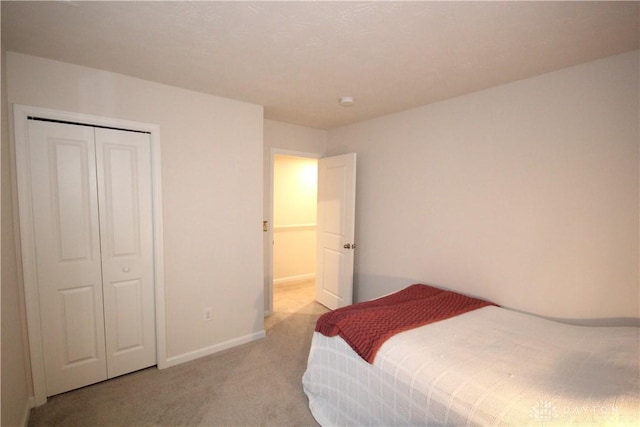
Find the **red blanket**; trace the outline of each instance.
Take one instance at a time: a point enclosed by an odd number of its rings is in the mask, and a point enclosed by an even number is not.
[[[373,362],[377,351],[386,340],[395,334],[493,304],[489,302],[421,284],[415,284],[391,295],[374,300],[351,305],[323,314],[317,321],[315,331],[329,337],[340,335],[354,350],[358,354],[369,363]]]

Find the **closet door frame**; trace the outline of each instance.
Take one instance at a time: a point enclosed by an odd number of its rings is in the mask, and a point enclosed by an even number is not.
[[[22,259],[22,277],[24,285],[26,313],[32,378],[34,390],[34,405],[39,406],[47,402],[40,315],[36,266],[36,254],[33,217],[28,146],[28,117],[127,130],[149,132],[151,142],[151,164],[153,227],[153,269],[154,275],[156,358],[158,370],[167,368],[164,280],[162,208],[160,134],[160,129],[158,125],[42,108],[17,104],[13,104],[13,111],[16,185],[18,198],[18,212],[19,232],[20,252]]]

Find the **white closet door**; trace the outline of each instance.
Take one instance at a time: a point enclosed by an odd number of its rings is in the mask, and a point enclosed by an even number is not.
[[[38,292],[45,359],[46,395],[56,394],[106,379],[107,375],[105,352],[102,285],[94,141],[94,129],[90,127],[30,120],[28,130],[34,229],[37,261]]]
[[[113,377],[156,364],[155,319],[153,263],[150,139],[149,134],[96,128],[96,151],[102,257],[104,308],[108,378]]]

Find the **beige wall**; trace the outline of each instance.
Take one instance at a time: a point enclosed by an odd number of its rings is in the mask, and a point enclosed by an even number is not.
[[[27,375],[27,359],[23,334],[25,326],[24,313],[21,309],[23,301],[16,260],[16,249],[14,237],[14,207],[10,161],[10,140],[8,122],[6,79],[6,62],[4,50],[2,50],[2,81],[1,106],[2,110],[1,135],[1,183],[1,285],[1,369],[1,425],[9,427],[24,425],[28,415],[29,405],[29,379]]]
[[[357,300],[367,300],[415,282],[429,283],[490,299],[502,305],[547,316],[571,318],[639,317],[639,254],[639,61],[638,52],[632,52],[478,92],[435,104],[329,131],[329,154],[358,152],[356,287]]]
[[[162,155],[162,169],[167,357],[173,364],[210,353],[228,344],[258,337],[263,331],[263,254],[261,229],[263,194],[263,111],[261,106],[216,97],[107,72],[20,54],[8,52],[8,102],[155,124],[159,125]],[[213,320],[207,322],[202,319],[205,306],[213,308]]]
[[[276,155],[274,165],[274,226],[283,226],[315,224],[316,220],[317,188],[317,159],[301,158],[292,156]]]
[[[316,266],[315,258],[317,194],[317,159],[302,158],[289,156],[276,155],[274,162],[274,258],[274,283],[279,284],[307,280],[315,276]]]

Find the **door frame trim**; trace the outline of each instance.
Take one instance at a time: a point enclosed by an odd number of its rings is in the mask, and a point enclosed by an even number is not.
[[[275,158],[277,155],[286,156],[290,156],[302,158],[319,159],[325,155],[318,153],[297,151],[272,147],[270,151],[269,174],[269,201],[268,218],[266,218],[269,224],[267,234],[267,242],[265,242],[266,251],[266,257],[265,264],[267,267],[267,273],[265,279],[265,318],[273,313],[273,264],[274,260],[273,245],[274,234],[273,233],[274,225],[273,221],[274,215],[274,168]]]
[[[40,313],[39,306],[36,264],[36,252],[34,234],[28,147],[28,117],[33,117],[91,125],[102,126],[148,132],[151,140],[151,164],[153,227],[153,246],[155,309],[156,361],[158,369],[167,368],[164,280],[161,168],[160,135],[159,125],[43,108],[17,104],[13,104],[13,111],[16,184],[18,199],[18,224],[16,242],[20,242],[20,252],[22,259],[22,270],[25,298],[29,351],[35,405],[39,406],[47,402]]]

